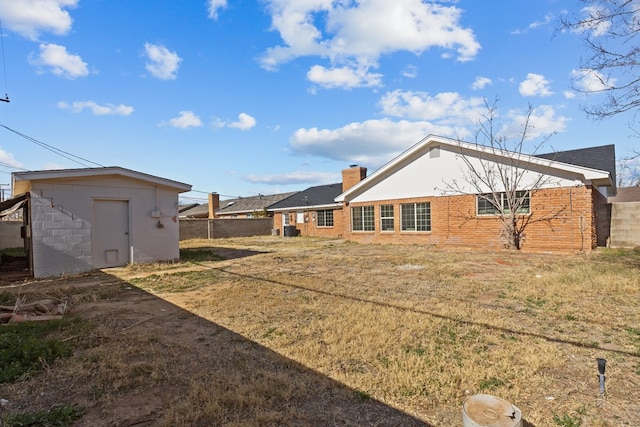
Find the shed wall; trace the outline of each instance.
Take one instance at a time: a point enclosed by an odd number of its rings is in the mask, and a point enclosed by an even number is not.
[[[130,262],[140,263],[175,259],[179,258],[179,231],[177,217],[178,195],[177,190],[156,187],[146,182],[118,177],[96,177],[77,180],[34,181],[31,189],[32,205],[31,209],[34,277],[42,277],[78,273],[93,269],[92,252],[93,203],[94,199],[128,200],[130,208],[130,228],[129,232]]]

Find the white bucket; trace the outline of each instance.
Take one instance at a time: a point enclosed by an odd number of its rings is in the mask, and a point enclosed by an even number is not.
[[[504,400],[491,395],[481,394],[471,396],[464,401],[462,410],[463,422],[463,427],[523,427],[522,414],[519,408]]]

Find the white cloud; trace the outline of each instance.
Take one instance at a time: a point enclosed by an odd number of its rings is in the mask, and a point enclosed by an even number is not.
[[[526,33],[529,29],[535,29],[539,27],[547,25],[552,22],[554,21],[554,15],[550,13],[546,14],[543,20],[541,20],[535,21],[528,25],[527,29],[526,30],[522,30],[520,29],[512,31],[512,34],[522,34]]]
[[[475,80],[472,85],[472,89],[475,90],[479,90],[483,89],[487,86],[492,84],[493,83],[491,79],[486,77],[481,76],[477,76]]]
[[[238,116],[238,120],[234,122],[228,122],[223,120],[219,118],[214,118],[213,122],[213,126],[219,128],[227,127],[239,129],[244,131],[253,128],[257,123],[255,118],[246,113],[240,113]]]
[[[558,114],[554,106],[548,105],[543,105],[533,109],[529,118],[527,133],[528,139],[535,139],[564,131],[570,119]],[[511,110],[508,114],[509,123],[505,125],[501,133],[506,137],[512,139],[518,139],[522,136],[526,119],[526,113],[519,110]]]
[[[320,65],[316,65],[311,68],[307,74],[308,80],[325,88],[342,88],[349,89],[357,87],[366,87],[381,86],[381,74],[369,73],[364,69],[354,69],[347,67],[332,68],[328,69]]]
[[[92,101],[76,101],[70,104],[66,102],[58,102],[58,108],[63,109],[69,109],[76,113],[80,113],[84,110],[87,109],[91,111],[93,115],[116,115],[127,116],[133,113],[134,109],[133,107],[122,104],[118,105],[108,104],[104,105],[100,105]]]
[[[169,125],[176,128],[185,129],[202,126],[202,122],[198,116],[191,111],[180,111],[178,117],[173,118],[169,120]]]
[[[526,80],[522,81],[519,86],[519,91],[521,95],[526,96],[548,96],[554,94],[549,88],[550,83],[543,75],[532,73],[528,73]]]
[[[227,5],[227,0],[208,0],[208,17],[215,20],[218,18],[218,14],[219,10],[225,8]]]
[[[162,45],[157,45],[149,43],[145,43],[145,52],[147,59],[146,68],[153,76],[163,80],[172,80],[176,78],[176,74],[178,70],[179,65],[182,60],[175,52],[172,52]]]
[[[394,121],[386,118],[379,120],[370,120],[363,122],[355,122],[336,129],[301,128],[294,132],[290,139],[290,146],[296,154],[318,156],[341,161],[368,165],[372,167],[379,166],[397,155],[430,134],[450,135],[456,132],[454,128],[436,125],[425,121]]]
[[[572,70],[571,75],[575,88],[581,92],[590,93],[604,91],[616,85],[616,78],[608,78],[601,73],[595,70],[585,69],[580,70]]]
[[[75,7],[79,0],[2,0],[0,3],[0,14],[3,26],[9,30],[17,33],[31,40],[37,40],[40,34],[44,32],[50,32],[57,35],[65,35],[70,31],[72,24],[72,20],[67,9]]]
[[[432,48],[440,48],[444,53],[455,51],[460,62],[473,59],[480,48],[472,30],[460,26],[461,10],[454,5],[446,6],[420,0],[371,0],[358,2],[325,0],[268,0],[268,10],[272,18],[272,29],[278,32],[283,41],[282,45],[268,48],[260,60],[261,66],[272,71],[285,62],[304,56],[318,56],[329,60],[333,69],[348,67],[366,74],[369,67],[376,67],[380,56],[399,51],[407,51],[419,54]]]
[[[610,31],[612,24],[610,20],[602,19],[598,17],[602,16],[606,16],[611,13],[603,6],[590,6],[580,9],[584,17],[581,21],[583,25],[574,29],[573,32],[578,33],[590,31],[594,37],[605,35]]]
[[[238,121],[234,122],[228,124],[228,126],[232,128],[236,128],[242,130],[248,130],[252,128],[257,124],[256,119],[248,114],[244,113],[240,113],[238,117]]]
[[[22,169],[22,164],[16,160],[12,154],[4,150],[0,147],[0,162],[4,165],[18,169]]]
[[[465,98],[457,92],[446,92],[431,96],[426,92],[397,90],[385,94],[381,99],[380,104],[383,114],[390,116],[413,119],[436,121],[446,125],[456,124],[463,126],[476,123],[482,113],[486,113],[485,100],[479,97]]]
[[[408,65],[402,73],[403,76],[409,78],[416,78],[418,75],[418,70],[416,66],[412,65]]]
[[[297,171],[288,173],[269,175],[248,175],[243,178],[247,181],[256,184],[280,185],[299,184],[307,183],[312,184],[316,183],[316,184],[332,182],[339,182],[342,176],[338,173],[315,172],[309,171]]]
[[[72,79],[87,76],[89,72],[87,64],[83,61],[79,55],[71,54],[67,52],[66,47],[60,45],[44,43],[40,45],[40,52],[37,57],[31,56],[29,61],[33,65],[50,67],[52,73],[58,76]]]

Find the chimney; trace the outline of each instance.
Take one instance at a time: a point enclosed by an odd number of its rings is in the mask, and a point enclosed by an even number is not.
[[[219,194],[214,192],[215,193],[210,193],[208,197],[208,211],[209,209],[208,218],[212,220],[215,216],[215,212],[220,208]]]
[[[366,178],[367,169],[363,167],[356,165],[350,165],[350,167],[342,170],[342,190],[343,192],[347,190]]]

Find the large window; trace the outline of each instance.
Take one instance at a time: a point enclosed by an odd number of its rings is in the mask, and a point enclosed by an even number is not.
[[[401,231],[431,231],[430,202],[423,202],[421,203],[411,203],[401,204]]]
[[[381,231],[394,231],[394,206],[390,204],[386,205],[380,205],[380,222],[381,228],[380,226]]]
[[[352,231],[375,231],[374,218],[374,206],[360,206],[358,207],[352,207],[351,210],[352,227]]]
[[[321,210],[317,211],[317,226],[320,227],[333,227],[334,225],[334,221],[333,210]]]
[[[493,201],[494,199],[492,193],[483,194],[477,196],[477,211],[478,215],[499,215],[501,212],[506,213],[510,213],[509,204],[506,192],[501,193],[496,193],[495,204]],[[516,199],[515,204],[519,205],[518,212],[520,214],[526,214],[530,213],[530,193],[527,191],[517,191],[515,195]]]

